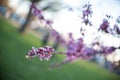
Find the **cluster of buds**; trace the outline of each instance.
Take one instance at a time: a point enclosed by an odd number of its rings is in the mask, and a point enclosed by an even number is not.
[[[51,26],[53,22],[54,21],[52,21],[49,19],[45,19],[44,14],[43,16],[43,11],[44,10],[40,9],[37,8],[35,3],[32,3],[31,6],[32,10],[32,14],[33,14],[38,17],[40,21],[45,23],[47,25],[45,26],[50,26],[51,28]]]
[[[49,46],[44,46],[46,47],[41,47],[37,49],[37,48],[32,47],[32,48],[28,53],[26,56],[26,58],[28,58],[39,57],[41,61],[43,60],[47,60],[48,61],[52,56],[55,51],[54,48],[53,48]]]

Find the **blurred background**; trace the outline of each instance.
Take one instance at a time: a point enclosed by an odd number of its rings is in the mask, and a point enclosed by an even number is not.
[[[78,79],[85,80],[120,80],[120,64],[116,63],[117,67],[113,67],[111,66],[113,62],[118,61],[120,60],[120,49],[116,50],[113,54],[107,56],[107,60],[104,56],[98,55],[93,59],[95,60],[87,61],[78,60],[73,63],[68,63],[62,66],[54,68],[51,68],[50,65],[56,63],[62,62],[64,58],[64,56],[59,54],[54,55],[52,59],[49,61],[41,61],[37,58],[33,59],[26,59],[25,56],[32,46],[38,47],[47,45],[51,45],[52,46],[59,51],[65,51],[65,48],[55,40],[55,38],[50,34],[48,29],[44,26],[37,17],[31,14],[31,9],[30,7],[31,3],[35,2],[37,3],[37,7],[43,9],[44,14],[46,18],[54,21],[52,27],[57,31],[66,39],[68,34],[68,33],[72,32],[74,36],[74,38],[78,38],[80,36],[79,33],[79,29],[81,25],[81,21],[78,16],[81,16],[82,12],[81,14],[82,6],[86,3],[90,1],[88,0],[73,0],[75,1],[69,0],[0,0],[0,79],[3,80],[57,80],[67,80],[65,79],[72,80],[80,80]],[[101,22],[105,15],[107,13],[111,15],[115,18],[119,16],[120,16],[120,13],[119,8],[120,0],[93,0],[89,2],[93,5],[93,15],[94,17],[90,20],[94,21],[94,25],[98,26]],[[102,40],[103,40],[105,45],[111,45],[120,46],[120,40],[119,38],[107,37],[108,38],[105,42],[106,36],[104,36]],[[85,43],[88,44],[94,39],[92,34],[91,31],[94,32],[94,29],[90,28],[89,30],[92,30],[87,32],[90,37],[86,37],[86,39]],[[70,9],[74,9],[74,13]]]

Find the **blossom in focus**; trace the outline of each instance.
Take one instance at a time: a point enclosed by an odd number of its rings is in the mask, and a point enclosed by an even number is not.
[[[28,58],[39,57],[40,60],[47,60],[48,61],[52,56],[55,51],[52,47],[48,46],[43,47],[37,48],[32,47],[32,48],[28,53],[26,56],[26,58]]]

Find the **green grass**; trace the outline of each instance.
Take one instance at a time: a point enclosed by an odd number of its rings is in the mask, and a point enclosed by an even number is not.
[[[36,47],[40,46],[40,40],[37,38],[29,34],[19,34],[16,28],[12,25],[2,18],[0,18],[0,78],[1,78],[0,80],[120,80],[120,78],[116,75],[104,69],[93,63],[90,63],[86,61],[77,61],[73,63],[64,64],[66,65],[53,69],[50,69],[49,66],[52,62],[53,63],[57,62],[61,60],[59,56],[61,55],[54,56],[51,61],[39,61],[39,59],[37,58],[30,60],[26,59],[25,56],[29,49],[31,49],[32,46],[36,46]]]

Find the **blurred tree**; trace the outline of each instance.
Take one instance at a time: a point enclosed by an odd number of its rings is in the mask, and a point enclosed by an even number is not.
[[[46,31],[46,36],[45,34],[42,40],[42,44],[40,45],[44,46],[48,43],[49,35],[48,31],[47,33]],[[41,41],[40,40],[40,42],[41,42]]]
[[[31,6],[27,15],[25,23],[20,27],[19,32],[23,32],[25,29],[30,20],[31,16],[32,17],[31,13],[32,9]],[[30,3],[34,3],[40,1],[42,0],[40,0],[29,0],[32,2]]]
[[[58,43],[60,42],[56,40],[53,46],[54,49],[57,50],[59,46],[60,43]]]
[[[56,6],[60,6],[59,1],[55,0],[51,0],[53,1],[48,1],[49,3],[47,3],[48,4],[43,7],[42,8],[43,12],[45,10],[57,11],[58,9],[57,8],[59,7],[54,7]],[[20,27],[19,32],[24,32],[25,28],[26,30],[27,25],[30,21],[32,16],[31,12],[32,10],[31,6],[27,15],[25,23]],[[31,2],[32,3],[36,3],[44,1],[46,4],[47,1],[41,0],[30,0]],[[54,6],[53,6],[53,5],[54,5]]]
[[[7,6],[8,6],[9,0],[0,0],[0,5]]]

